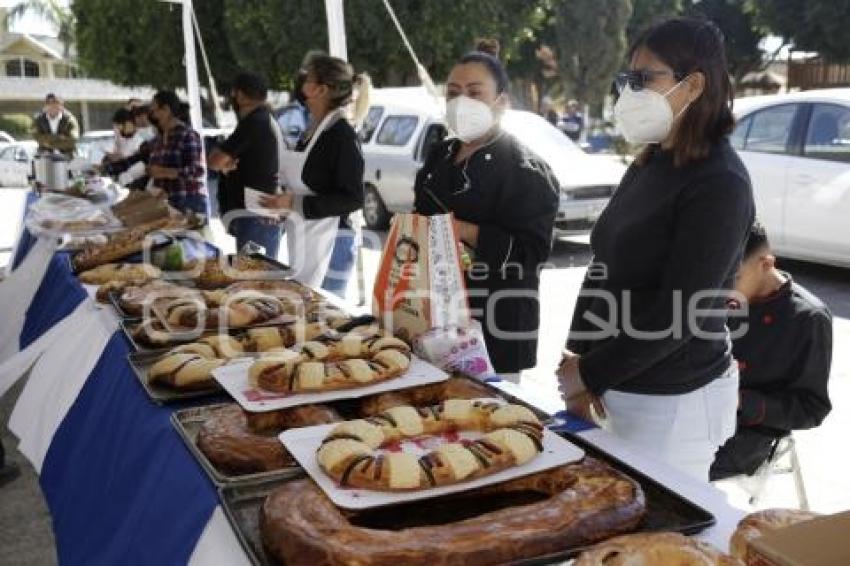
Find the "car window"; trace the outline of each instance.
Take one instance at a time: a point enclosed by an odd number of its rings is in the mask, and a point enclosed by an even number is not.
[[[14,147],[8,147],[0,151],[0,160],[8,161],[13,159],[14,155]]]
[[[447,135],[447,129],[441,124],[431,124],[428,127],[423,137],[418,157],[419,161],[424,161],[430,153],[433,147],[444,139]]]
[[[383,114],[384,114],[384,108],[380,106],[372,106],[369,110],[359,131],[359,136],[362,143],[367,143],[371,140]]]
[[[749,128],[744,146],[745,150],[749,151],[769,153],[786,153],[788,142],[797,108],[797,104],[784,104],[756,112],[752,117],[752,123]]]
[[[737,122],[735,128],[730,136],[730,143],[736,150],[740,150],[744,149],[745,141],[748,131],[752,122],[752,118],[749,116]]]
[[[288,134],[291,128],[296,127],[302,132],[303,132],[306,126],[303,112],[298,107],[290,107],[292,108],[285,109],[278,119],[279,124],[285,134]]]
[[[834,161],[850,162],[850,108],[834,104],[815,104],[810,119],[804,147],[804,154],[809,157]]]
[[[389,116],[384,122],[378,134],[376,141],[379,145],[405,146],[411,138],[418,124],[418,118],[415,116]]]

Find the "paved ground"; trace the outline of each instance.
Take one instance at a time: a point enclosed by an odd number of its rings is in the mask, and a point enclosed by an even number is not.
[[[797,434],[798,448],[806,487],[812,508],[823,513],[850,509],[850,455],[847,451],[845,433],[850,427],[850,327],[850,271],[798,263],[787,263],[783,265],[797,279],[823,298],[835,314],[835,358],[830,388],[835,408],[823,426],[816,430]],[[543,271],[541,297],[543,306],[538,367],[523,373],[523,383],[547,395],[556,392],[552,374],[567,332],[574,303],[590,255],[586,242],[580,240],[556,243],[552,260],[556,267]],[[49,519],[34,473],[22,462],[18,454],[11,450],[13,460],[24,464],[23,476],[0,491],[0,564],[51,564],[55,562]],[[771,481],[764,506],[797,506],[790,477],[784,476]],[[19,213],[6,205],[10,200],[19,202],[20,196],[0,190],[0,236],[0,248],[7,243]],[[364,256],[367,290],[371,287],[380,253],[382,235],[373,235]],[[5,423],[16,395],[14,391],[0,401],[0,422]],[[222,228],[216,227],[214,232],[226,250],[232,250],[232,240],[224,239]],[[10,436],[1,425],[4,445],[9,449],[14,445]],[[351,302],[357,301],[356,286],[353,280],[348,295]],[[736,503],[741,498],[733,486],[725,488]],[[0,265],[6,260],[0,255]]]

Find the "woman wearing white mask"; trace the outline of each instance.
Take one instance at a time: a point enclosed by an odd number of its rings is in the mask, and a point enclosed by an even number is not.
[[[590,236],[594,259],[575,309],[568,344],[558,374],[568,410],[589,416],[591,406],[606,412],[612,431],[637,447],[705,481],[716,450],[734,433],[738,391],[738,372],[731,353],[725,310],[748,231],[755,217],[749,174],[726,138],[733,127],[732,91],[725,60],[722,33],[709,21],[677,17],[649,29],[630,50],[630,70],[618,75],[615,114],[619,128],[629,143],[648,144],[628,171]]]
[[[348,256],[353,258],[354,236],[349,216],[363,205],[363,185],[364,161],[357,135],[346,117],[346,108],[354,98],[355,87],[361,84],[368,85],[344,60],[319,52],[311,52],[306,57],[295,87],[295,97],[309,109],[310,121],[307,132],[293,151],[282,151],[279,156],[284,193],[280,195],[264,195],[260,201],[262,206],[282,210],[287,219],[284,224],[290,263],[296,279],[314,288],[320,288],[327,274],[338,233],[343,229],[348,236],[345,241],[351,249]],[[354,104],[354,122],[358,121],[368,109],[368,86],[363,86]],[[347,278],[347,273],[330,275]],[[345,269],[349,272],[353,259]]]
[[[538,270],[550,253],[553,225],[558,205],[558,184],[547,165],[499,127],[499,120],[508,103],[508,78],[502,65],[492,52],[476,51],[464,56],[452,69],[447,81],[447,124],[454,135],[433,148],[415,182],[415,211],[427,215],[454,212],[457,231],[470,253],[472,265],[467,272],[466,283],[473,315],[481,321],[488,350],[496,371],[503,374],[515,374],[536,364],[537,332],[539,327]],[[479,48],[493,49],[493,42],[482,42]]]

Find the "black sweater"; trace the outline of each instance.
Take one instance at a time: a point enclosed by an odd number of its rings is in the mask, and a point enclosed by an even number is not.
[[[364,192],[363,188],[364,160],[356,133],[347,120],[341,118],[320,134],[305,163],[302,173],[302,182],[317,195],[305,197],[303,201],[303,211],[305,219],[312,220],[337,216],[341,218],[341,226],[349,228],[348,215],[363,207]],[[295,149],[303,152],[307,142],[302,140]]]
[[[704,386],[727,369],[732,359],[725,310],[726,296],[740,262],[744,242],[754,218],[754,205],[748,172],[726,139],[715,145],[705,159],[676,168],[671,153],[656,148],[645,164],[632,164],[594,229],[590,240],[595,262],[590,266],[574,315],[567,347],[581,355],[578,368],[587,387],[598,396],[609,389],[646,394],[682,394]],[[689,303],[693,300],[702,309],[718,309],[712,317],[695,311],[695,324],[689,324]],[[699,293],[714,290],[713,298],[701,297]],[[640,335],[633,331],[656,332],[656,336]],[[610,328],[597,322],[601,318]]]
[[[474,252],[474,267],[467,273],[466,282],[473,316],[481,321],[489,354],[497,372],[516,372],[536,365],[537,333],[539,327],[538,270],[547,259],[551,250],[553,224],[558,205],[558,183],[547,164],[510,135],[503,132],[497,140],[475,152],[463,166],[453,163],[461,144],[455,138],[435,145],[415,181],[415,212],[426,215],[453,212],[456,218],[479,226],[477,247]],[[493,334],[495,329],[511,333],[522,333],[526,336],[498,337]]]
[[[776,294],[760,302],[751,302],[747,319],[730,318],[729,326],[733,333],[747,323],[746,332],[733,341],[733,350],[741,371],[738,426],[770,428],[778,435],[797,429],[808,429],[819,425],[831,410],[827,387],[832,355],[832,319],[828,310],[819,299],[787,277],[788,281]]]

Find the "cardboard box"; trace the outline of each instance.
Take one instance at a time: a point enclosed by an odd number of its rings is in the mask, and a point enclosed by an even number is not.
[[[749,566],[850,566],[850,511],[826,516],[787,527],[754,540],[748,548],[746,564]]]

